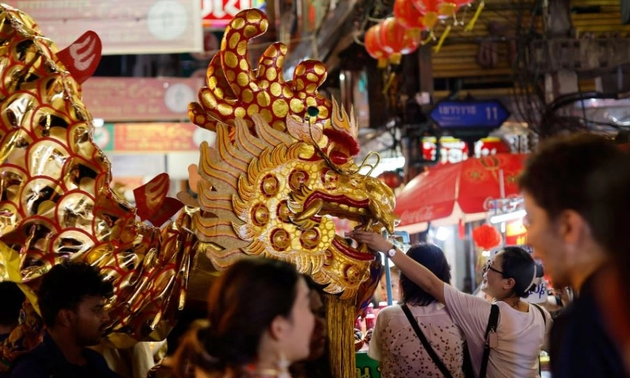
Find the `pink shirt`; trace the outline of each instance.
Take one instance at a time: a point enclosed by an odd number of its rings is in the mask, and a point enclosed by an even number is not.
[[[378,315],[369,348],[368,355],[373,359],[379,361],[382,378],[402,377],[443,376],[421,343],[404,313],[398,304],[381,310]],[[463,363],[463,347],[464,337],[447,312],[444,305],[435,302],[425,306],[409,306],[410,310],[428,341],[454,378],[463,377],[462,367]]]

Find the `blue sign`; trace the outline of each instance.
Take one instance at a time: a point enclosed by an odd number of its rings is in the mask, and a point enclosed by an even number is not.
[[[430,118],[442,128],[463,128],[467,129],[474,128],[486,128],[491,129],[500,127],[509,117],[510,113],[500,101],[496,100],[479,101],[475,100],[468,101],[448,100],[443,100],[438,103],[430,113]]]

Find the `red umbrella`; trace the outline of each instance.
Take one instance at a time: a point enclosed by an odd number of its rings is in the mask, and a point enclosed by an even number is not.
[[[519,194],[517,178],[523,167],[527,154],[499,154],[479,158],[470,158],[460,163],[440,166],[431,169],[419,175],[408,183],[398,197],[395,211],[401,218],[400,226],[406,226],[446,218],[452,215],[457,205],[463,214],[483,213],[487,210],[485,206],[489,199],[498,199]],[[501,176],[504,182],[501,186]]]

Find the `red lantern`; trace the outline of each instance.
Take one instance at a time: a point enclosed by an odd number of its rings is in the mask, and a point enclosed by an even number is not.
[[[393,17],[390,17],[382,22],[380,32],[380,38],[384,51],[390,55],[390,63],[399,65],[402,55],[408,54],[416,50],[420,43],[419,39],[408,33],[407,29]]]
[[[439,15],[446,17],[455,17],[456,12],[457,12],[465,5],[469,5],[475,0],[444,0],[439,9]]]
[[[440,11],[444,0],[411,0],[414,6],[419,13],[423,15],[422,19],[422,23],[428,28],[432,30],[440,17]]]
[[[394,15],[398,22],[408,29],[408,32],[412,33],[416,38],[419,38],[421,31],[426,28],[422,22],[423,16],[413,5],[412,0],[396,0],[394,4]]]
[[[473,240],[477,246],[485,250],[489,250],[500,245],[502,239],[501,235],[498,230],[494,227],[488,224],[485,224],[479,227],[478,227],[473,230]]]
[[[402,178],[400,174],[396,171],[388,171],[381,173],[377,178],[383,182],[389,187],[392,189],[395,189],[399,187],[402,183]]]
[[[381,43],[380,36],[381,24],[370,27],[365,33],[364,42],[366,50],[371,57],[378,60],[378,68],[384,68],[387,64],[389,58],[389,54],[385,52],[385,51]]]

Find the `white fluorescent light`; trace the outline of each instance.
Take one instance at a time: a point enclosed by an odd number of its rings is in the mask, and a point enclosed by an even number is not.
[[[442,241],[446,241],[450,235],[451,233],[449,229],[445,227],[438,227],[435,237],[437,240]]]
[[[518,211],[510,213],[503,214],[492,216],[490,219],[490,223],[494,224],[519,219],[523,217],[527,214],[525,210],[518,210]]]
[[[94,127],[103,127],[105,122],[104,123],[104,119],[100,118],[93,118],[92,123]]]

